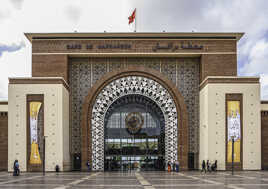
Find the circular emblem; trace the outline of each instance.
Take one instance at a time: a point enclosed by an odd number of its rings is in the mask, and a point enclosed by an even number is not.
[[[140,114],[142,113],[136,112],[132,112],[130,113],[126,116],[125,121],[127,131],[131,134],[135,134],[140,131],[140,128],[141,130],[143,123],[144,125],[144,119],[142,115]]]

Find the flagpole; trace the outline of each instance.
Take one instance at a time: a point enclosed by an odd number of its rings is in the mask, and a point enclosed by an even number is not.
[[[137,8],[135,11],[135,31],[134,32],[138,31],[136,29],[137,14]]]

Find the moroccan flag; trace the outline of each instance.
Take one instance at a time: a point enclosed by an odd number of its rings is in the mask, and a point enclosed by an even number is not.
[[[130,14],[132,15],[128,17],[129,21],[129,25],[130,24],[133,22],[134,22],[136,15],[136,8],[135,8],[132,14]]]

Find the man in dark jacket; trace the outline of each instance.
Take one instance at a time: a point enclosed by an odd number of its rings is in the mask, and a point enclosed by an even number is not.
[[[86,164],[88,168],[88,172],[90,172],[90,162],[88,160]]]
[[[207,171],[210,172],[211,172],[211,162],[210,164],[209,160],[207,160]]]
[[[211,170],[216,172],[217,170],[217,160],[215,160],[215,163],[211,166]]]
[[[206,174],[206,164],[204,159],[202,163],[202,168],[201,172],[203,172],[203,170]]]
[[[20,173],[18,160],[15,160],[13,166],[13,171],[14,169],[13,176],[19,176]]]

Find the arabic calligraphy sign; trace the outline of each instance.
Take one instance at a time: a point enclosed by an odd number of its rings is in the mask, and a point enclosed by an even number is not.
[[[204,48],[204,46],[202,45],[194,44],[190,42],[185,43],[187,42],[181,41],[183,42],[177,43],[172,42],[168,43],[159,45],[161,44],[158,42],[154,45],[151,46],[153,52],[164,51],[168,51],[175,52],[179,50],[203,50]],[[100,44],[96,45],[92,44],[78,44],[74,43],[76,44],[67,44],[66,47],[67,50],[72,50],[76,49],[80,50],[84,49],[88,50],[99,49],[99,50],[108,49],[129,50],[133,49],[132,48],[132,44],[126,43],[110,44],[112,43]]]
[[[171,42],[166,45],[160,45],[158,42],[156,45],[152,50],[155,52],[159,50],[171,50],[173,52],[180,49],[183,50],[201,50],[203,49],[203,45],[201,45],[193,44],[189,42],[185,45],[184,42],[181,42],[180,46],[179,44],[175,44]]]

